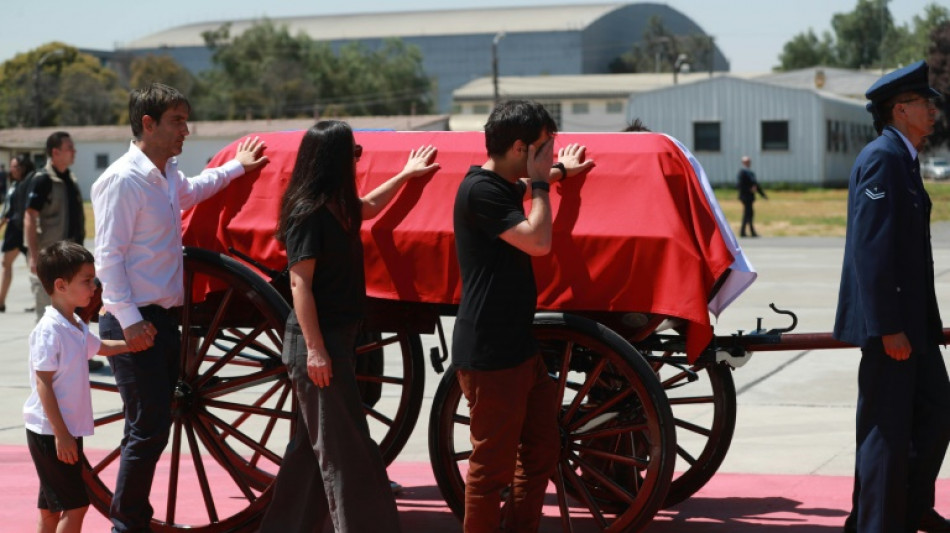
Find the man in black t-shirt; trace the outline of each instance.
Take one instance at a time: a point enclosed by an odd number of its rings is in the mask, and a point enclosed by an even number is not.
[[[58,130],[49,136],[46,143],[47,163],[45,167],[36,171],[27,184],[26,210],[24,216],[24,238],[28,251],[28,260],[31,272],[31,288],[34,294],[37,320],[42,317],[49,302],[49,298],[36,276],[36,259],[40,250],[51,244],[63,240],[69,240],[82,245],[85,237],[85,223],[82,200],[78,187],[77,180],[69,168],[74,162],[76,150],[69,134]]]
[[[462,295],[453,334],[452,357],[461,387],[470,407],[472,452],[466,481],[464,533],[497,532],[500,522],[500,493],[511,483],[513,507],[506,524],[511,531],[537,531],[545,490],[560,451],[555,386],[540,355],[531,331],[537,296],[531,258],[549,253],[552,240],[552,216],[548,195],[551,182],[589,170],[594,161],[584,161],[584,146],[573,144],[559,150],[557,165],[552,165],[556,124],[541,105],[526,101],[506,101],[495,107],[484,128],[489,161],[480,167],[472,167],[459,187],[454,208],[454,229],[462,282]],[[532,197],[530,214],[525,214],[523,200],[528,191]]]

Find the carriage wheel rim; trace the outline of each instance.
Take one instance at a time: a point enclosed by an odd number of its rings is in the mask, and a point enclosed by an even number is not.
[[[590,520],[606,531],[620,531],[640,527],[648,521],[659,508],[672,476],[672,456],[675,452],[675,436],[669,424],[672,419],[662,391],[646,364],[640,361],[639,374],[630,369],[637,382],[630,382],[635,393],[620,392],[603,403],[606,407],[590,416],[577,414],[584,405],[583,397],[574,396],[572,401],[563,400],[559,423],[562,433],[562,454],[553,480],[562,522],[568,525],[578,520]],[[430,423],[430,453],[437,482],[449,506],[460,516],[464,511],[464,484],[461,473],[470,450],[466,440],[467,410],[459,411],[461,394],[455,375],[447,373],[437,391]],[[601,438],[612,431],[620,436],[637,434],[648,451],[635,458],[608,453],[593,453],[585,442],[599,436],[595,431],[602,431]],[[644,465],[646,475],[636,479],[635,494],[630,494],[631,487],[612,482],[609,475],[590,461],[589,456],[608,460],[608,466],[616,462]],[[623,424],[609,422],[618,416],[603,416],[619,408],[630,394],[657,406],[657,419],[640,421],[625,419]],[[572,383],[562,370],[574,364],[562,357],[553,361],[547,356],[549,370],[558,380],[558,397],[587,389],[585,394],[595,387],[586,383]],[[566,326],[562,320],[534,330],[539,341],[564,341],[559,353],[574,354],[578,347],[578,338],[559,338],[559,328]],[[615,503],[590,490],[591,486],[618,496],[626,493],[630,504],[626,510],[612,507]],[[591,374],[596,381],[604,371],[618,372],[609,364],[591,366]],[[605,351],[604,345],[585,338],[583,342]],[[654,380],[646,387],[640,379]],[[586,431],[582,434],[574,433],[580,427]]]
[[[160,465],[167,464],[167,474],[156,475],[151,498],[155,509],[152,526],[155,531],[176,531],[184,529],[209,533],[249,530],[269,502],[270,488],[288,438],[293,430],[296,406],[280,358],[280,342],[287,311],[286,303],[281,308],[253,278],[241,278],[241,268],[224,261],[209,260],[210,252],[198,251],[186,255],[186,303],[183,315],[182,350],[185,354],[174,396],[171,435]],[[86,460],[85,478],[90,489],[92,503],[105,515],[112,498],[111,487],[102,480],[115,477],[106,473],[118,466],[119,447],[110,447],[101,459]],[[202,275],[227,281],[226,296],[216,304],[212,303],[207,327],[198,324],[190,312],[201,309],[201,304],[192,301],[192,283]],[[236,305],[259,316],[247,324],[232,327],[223,319],[225,306]],[[124,421],[120,412],[97,417],[97,428]],[[97,384],[96,389],[116,392],[115,384]],[[245,398],[262,389],[261,396],[250,402]],[[241,503],[236,505],[222,494],[231,494]],[[203,356],[197,362],[195,354]]]

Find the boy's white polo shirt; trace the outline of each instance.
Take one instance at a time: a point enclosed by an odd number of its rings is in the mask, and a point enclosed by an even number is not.
[[[47,306],[44,315],[36,325],[29,338],[29,373],[31,392],[23,407],[23,412],[26,428],[35,433],[53,435],[53,429],[44,411],[37,392],[36,371],[53,371],[53,388],[62,416],[71,435],[77,437],[93,435],[94,426],[89,379],[88,362],[99,350],[101,342],[77,316],[76,321],[82,326],[82,331],[73,325],[58,311],[51,306]]]

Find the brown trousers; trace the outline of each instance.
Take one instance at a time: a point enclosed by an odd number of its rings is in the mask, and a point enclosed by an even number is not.
[[[501,524],[500,498],[504,488],[512,484],[512,504],[505,519],[505,531],[534,533],[538,530],[543,502],[549,478],[555,469],[560,453],[559,429],[557,423],[556,384],[549,374],[539,354],[514,368],[494,371],[458,370],[458,380],[470,407],[472,452],[466,479],[464,533],[497,533]]]

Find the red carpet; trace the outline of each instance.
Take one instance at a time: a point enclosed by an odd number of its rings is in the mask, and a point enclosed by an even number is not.
[[[798,533],[837,533],[850,506],[851,479],[846,477],[719,474],[696,495],[673,509],[661,511],[646,533],[751,533],[767,532]],[[448,510],[436,486],[428,463],[397,462],[389,467],[389,476],[403,485],[404,489],[397,499],[404,531],[416,533],[454,532],[461,530],[459,523]],[[3,505],[0,509],[0,530],[13,533],[35,531],[37,482],[27,449],[19,446],[0,446],[0,468],[3,478],[0,493]],[[83,531],[97,532],[108,531],[110,523],[94,509],[89,509]],[[546,507],[542,531],[546,533],[559,531],[553,499],[549,497],[550,506]],[[944,503],[950,490],[950,480],[939,480],[937,490]],[[950,515],[950,507],[938,503],[938,510]]]

